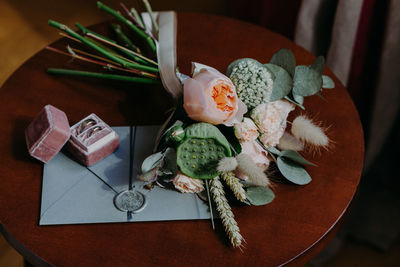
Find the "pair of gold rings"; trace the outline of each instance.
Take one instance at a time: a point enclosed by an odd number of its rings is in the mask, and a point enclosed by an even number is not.
[[[85,120],[80,124],[78,134],[80,134],[84,132],[84,131],[90,127],[91,127],[97,124],[97,122],[93,119],[90,118]],[[100,126],[94,126],[89,132],[88,130],[87,137],[93,136],[92,135],[95,133],[102,130],[104,128]]]

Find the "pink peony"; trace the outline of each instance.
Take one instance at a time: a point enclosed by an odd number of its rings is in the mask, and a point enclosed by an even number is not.
[[[195,70],[194,73],[193,78],[189,78],[184,81],[184,109],[190,118],[197,121],[207,122],[215,125],[220,124],[224,124],[228,126],[241,122],[243,116],[247,111],[247,109],[243,102],[239,99],[236,93],[236,89],[229,78],[214,69],[205,66],[199,70]]]

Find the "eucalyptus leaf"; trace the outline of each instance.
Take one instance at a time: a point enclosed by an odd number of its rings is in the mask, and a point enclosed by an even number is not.
[[[299,95],[293,94],[292,94],[294,101],[298,103],[299,104],[303,105],[304,103],[304,97]]]
[[[170,179],[174,178],[177,174],[178,173],[177,160],[177,156],[176,151],[172,148],[167,148],[165,152],[164,151],[164,155],[161,168],[160,169],[163,173],[162,177],[163,176],[167,176],[162,178],[165,178]]]
[[[266,187],[257,186],[247,187],[247,198],[250,202],[252,205],[259,206],[268,204],[274,200],[275,196],[273,192],[270,188]]]
[[[313,95],[319,92],[321,88],[322,84],[322,80],[321,76],[318,72],[308,66],[300,65],[296,67],[296,69],[294,79],[293,95],[294,94],[301,96],[308,96]]]
[[[293,54],[290,50],[286,49],[280,49],[278,52],[273,55],[269,63],[271,63],[277,65],[281,67],[288,72],[291,76],[292,77],[294,77],[296,64],[295,58]]]
[[[331,89],[335,87],[335,85],[333,81],[329,76],[323,75],[322,76],[322,82],[323,80],[322,88],[327,89]]]
[[[319,73],[319,75],[322,75],[324,66],[325,60],[323,56],[318,56],[310,67],[312,69],[313,69]]]
[[[285,99],[294,104],[298,106],[302,109],[305,110],[305,107],[301,104],[297,102],[292,98],[290,96],[286,96]]]
[[[310,176],[304,168],[299,164],[293,161],[286,159],[282,157],[278,157],[277,162],[278,168],[284,177],[291,182],[298,185],[303,185],[307,184],[311,182],[311,178]]]
[[[269,100],[272,101],[280,100],[281,99],[290,93],[291,90],[293,85],[293,81],[291,77],[288,72],[281,67],[270,63],[268,64],[263,65],[273,73],[275,77],[274,81],[271,95]]]
[[[296,151],[290,150],[283,150],[285,151],[281,151],[280,156],[286,158],[290,159],[298,163],[303,164],[311,165],[316,166],[315,164],[308,161]]]
[[[162,152],[158,152],[156,153],[151,155],[146,158],[143,162],[141,167],[142,171],[142,173],[147,173],[158,165],[160,164],[163,159],[164,156]]]
[[[268,147],[267,150],[271,153],[275,155],[279,156],[281,155],[281,151],[275,147]]]

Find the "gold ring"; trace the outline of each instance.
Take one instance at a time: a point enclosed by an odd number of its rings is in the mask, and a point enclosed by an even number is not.
[[[88,118],[90,119],[87,119],[80,124],[79,129],[79,134],[83,132],[88,126],[91,126],[96,124],[96,121],[94,119]]]
[[[100,126],[96,126],[94,127],[88,132],[87,137],[91,137],[94,133],[102,130],[104,128]]]

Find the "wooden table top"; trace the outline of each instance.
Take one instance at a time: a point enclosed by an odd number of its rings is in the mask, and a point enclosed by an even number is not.
[[[315,96],[305,99],[306,112],[330,126],[328,134],[335,144],[329,151],[318,154],[304,154],[307,158],[319,166],[307,168],[313,180],[309,185],[299,186],[288,184],[278,184],[275,190],[276,198],[270,205],[259,207],[234,207],[235,218],[247,243],[243,251],[231,248],[219,223],[215,232],[211,229],[209,220],[45,226],[38,226],[41,196],[42,164],[29,156],[25,144],[24,129],[45,104],[51,104],[65,111],[72,125],[93,111],[112,126],[161,124],[166,117],[165,112],[173,103],[160,87],[68,77],[56,77],[46,74],[47,67],[69,67],[88,69],[85,65],[49,51],[42,50],[20,67],[9,79],[0,90],[0,141],[0,229],[7,239],[21,254],[34,263],[62,266],[121,266],[126,265],[147,266],[214,265],[223,263],[230,266],[279,265],[289,262],[293,265],[302,265],[316,255],[335,234],[331,231],[347,209],[358,186],[363,164],[364,143],[362,130],[357,111],[345,88],[328,68],[324,72],[334,78],[337,88],[324,92],[327,103]],[[266,63],[279,48],[288,48],[294,52],[298,64],[311,64],[315,57],[289,40],[268,30],[248,23],[217,16],[181,12],[178,16],[178,64],[181,72],[189,74],[191,61],[208,64],[224,72],[229,63],[238,58],[249,57]],[[92,27],[98,31],[107,35],[109,29],[103,24]],[[68,43],[65,38],[54,42],[53,47],[64,47]]]

